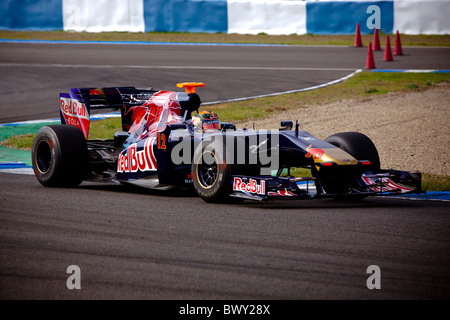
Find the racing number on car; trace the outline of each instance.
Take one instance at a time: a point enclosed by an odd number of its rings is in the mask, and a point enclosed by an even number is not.
[[[164,133],[159,133],[157,134],[158,144],[158,149],[166,149],[166,137]]]

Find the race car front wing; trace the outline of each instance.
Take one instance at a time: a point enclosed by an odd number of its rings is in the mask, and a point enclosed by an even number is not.
[[[233,175],[231,178],[231,184],[232,192],[230,196],[247,199],[256,200],[285,199],[303,199],[326,198],[341,198],[359,196],[381,196],[414,193],[422,193],[421,188],[421,173],[395,170],[383,170],[375,172],[365,172],[357,180],[353,187],[347,193],[327,193],[321,188],[320,183],[315,177],[291,177],[269,176],[253,176]]]

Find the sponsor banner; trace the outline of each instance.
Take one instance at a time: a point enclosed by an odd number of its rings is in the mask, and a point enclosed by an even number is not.
[[[307,2],[306,6],[307,16],[307,33],[316,34],[354,34],[357,22],[360,24],[360,29],[362,34],[368,34],[373,33],[375,28],[385,33],[392,33],[393,29],[393,1],[320,1],[318,2]]]
[[[26,0],[2,0],[0,3],[0,30],[38,30],[43,31],[62,30],[63,26],[62,8],[62,4],[61,0],[48,0],[44,1]]]
[[[144,0],[144,10],[145,32],[203,32],[210,33],[221,32],[225,33],[228,32],[227,21],[227,0]]]
[[[232,0],[228,0],[228,33],[252,34],[265,33],[274,35],[293,34],[306,34],[306,1],[278,1],[274,0],[270,1]]]

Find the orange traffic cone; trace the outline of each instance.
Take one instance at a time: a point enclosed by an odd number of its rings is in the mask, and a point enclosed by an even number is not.
[[[372,49],[372,45],[369,41],[369,44],[367,52],[366,66],[364,67],[367,69],[375,69],[375,65],[373,53]]]
[[[373,50],[376,51],[380,51],[381,49],[378,30],[376,27],[374,33],[373,46]]]
[[[397,29],[395,41],[394,55],[403,55],[403,53],[400,38],[399,32]]]
[[[389,35],[387,35],[386,38],[386,44],[384,54],[384,61],[393,61],[393,57],[392,55],[390,42]]]
[[[361,36],[360,30],[360,26],[358,22],[356,25],[355,39],[354,42],[354,46],[357,47],[361,47],[363,46]]]

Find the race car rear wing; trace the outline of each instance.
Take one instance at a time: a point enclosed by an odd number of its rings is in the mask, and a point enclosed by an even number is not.
[[[78,127],[87,139],[89,133],[90,117],[91,110],[100,109],[104,109],[121,110],[122,124],[122,130],[127,130],[131,124],[131,113],[127,112],[133,107],[143,105],[147,101],[152,98],[155,93],[160,92],[152,89],[138,89],[134,87],[106,87],[104,88],[71,88],[69,93],[60,93],[60,113],[61,123]],[[189,119],[191,116],[191,112],[198,109],[201,103],[200,97],[194,92],[189,92],[178,92],[174,95],[181,108],[182,115],[184,115]]]

